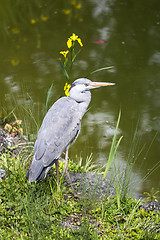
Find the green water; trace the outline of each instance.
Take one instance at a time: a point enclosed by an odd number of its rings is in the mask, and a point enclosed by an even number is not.
[[[17,1],[1,1],[0,16],[0,37],[1,41],[0,54],[0,85],[1,107],[3,104],[5,95],[8,102],[12,101],[12,97],[16,98],[19,105],[23,105],[26,100],[24,96],[27,92],[36,104],[43,106],[47,90],[53,81],[54,87],[54,101],[64,94],[63,87],[65,83],[65,78],[59,65],[60,51],[66,49],[67,38],[74,32],[81,38],[84,46],[75,63],[72,70],[71,80],[88,75],[92,71],[101,67],[114,66],[113,70],[100,72],[89,76],[92,81],[106,81],[115,82],[117,86],[94,90],[90,107],[82,122],[82,130],[80,135],[70,152],[70,157],[77,160],[81,155],[84,159],[93,152],[93,161],[105,166],[119,111],[121,108],[122,114],[118,137],[124,136],[118,152],[116,161],[118,166],[125,167],[126,161],[130,146],[130,142],[136,127],[138,123],[138,135],[140,139],[139,147],[142,151],[133,169],[133,180],[137,190],[141,193],[152,188],[158,189],[160,185],[159,167],[144,182],[143,179],[150,169],[159,164],[160,152],[159,144],[160,140],[160,85],[160,1],[133,0],[131,1],[117,0],[55,1],[35,1],[29,2],[15,0]],[[96,43],[100,40],[104,41]]]

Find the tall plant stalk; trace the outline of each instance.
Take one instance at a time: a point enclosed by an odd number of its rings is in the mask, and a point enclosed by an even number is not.
[[[121,111],[120,110],[119,114],[116,127],[114,135],[112,142],[111,148],[110,151],[109,156],[106,167],[104,173],[103,177],[105,178],[111,166],[114,161],[117,150],[120,143],[123,137],[123,136],[120,137],[118,141],[117,140],[117,132],[119,125],[121,115]]]

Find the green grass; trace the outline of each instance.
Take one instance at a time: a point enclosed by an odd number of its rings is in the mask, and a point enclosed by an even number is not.
[[[35,183],[28,183],[25,177],[31,156],[26,149],[27,152],[23,151],[23,156],[19,155],[15,158],[8,153],[3,154],[0,163],[1,167],[5,168],[8,176],[0,182],[0,233],[1,239],[67,239],[154,239],[160,239],[160,214],[153,212],[148,213],[143,209],[139,210],[140,201],[134,200],[131,197],[127,196],[122,200],[120,198],[120,208],[117,204],[117,197],[107,197],[102,200],[94,198],[89,198],[85,195],[78,199],[73,198],[71,191],[66,189],[64,186],[62,177],[60,180],[60,193],[57,192],[57,186],[56,182],[55,171],[51,174],[48,174],[46,179],[43,181]],[[70,171],[84,171],[84,168],[71,162],[70,161],[69,167]],[[63,171],[63,162],[60,165],[60,171]]]
[[[29,239],[33,240],[50,239],[139,239],[160,239],[160,214],[153,211],[148,213],[144,209],[140,209],[140,201],[134,199],[128,194],[132,164],[141,152],[136,136],[136,130],[129,151],[127,165],[125,170],[122,174],[115,164],[115,158],[121,138],[117,141],[117,131],[120,119],[120,113],[119,115],[115,133],[113,139],[109,159],[103,176],[107,177],[111,165],[114,165],[114,172],[110,181],[115,184],[116,196],[112,196],[108,197],[109,190],[107,190],[105,199],[96,199],[95,193],[87,195],[84,188],[83,193],[79,199],[74,199],[70,189],[66,189],[62,177],[60,177],[60,192],[57,192],[57,186],[54,166],[52,173],[48,173],[47,178],[40,182],[34,183],[30,183],[26,180],[25,176],[32,159],[32,148],[23,148],[16,157],[6,152],[0,158],[0,168],[5,168],[7,175],[0,183],[0,239]],[[31,98],[30,100],[31,106],[24,106],[19,110],[18,115],[13,111],[7,110],[9,118],[5,117],[5,121],[20,119],[24,120],[23,126],[25,134],[34,140],[35,135],[31,136],[30,132],[37,133],[41,120],[39,109],[33,103]],[[73,172],[80,172],[95,171],[100,172],[97,166],[92,165],[92,153],[86,160],[85,166],[81,158],[78,165],[72,162],[69,163],[69,170]],[[44,109],[45,114],[50,104],[51,87],[47,94],[46,103]],[[60,165],[60,171],[63,172],[63,162]]]

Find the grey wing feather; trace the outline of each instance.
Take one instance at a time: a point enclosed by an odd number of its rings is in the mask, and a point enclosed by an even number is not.
[[[32,175],[34,175],[34,181],[39,175],[43,168],[48,166],[58,159],[64,151],[75,139],[80,131],[80,127],[81,119],[78,109],[78,104],[73,100],[69,98],[65,97],[58,100],[50,109],[47,113],[43,121],[40,129],[38,135],[37,139],[35,143],[33,160],[31,167]]]

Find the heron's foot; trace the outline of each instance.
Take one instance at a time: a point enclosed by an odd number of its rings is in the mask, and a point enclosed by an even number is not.
[[[71,184],[72,191],[74,198],[79,198],[79,197],[75,190],[73,186]]]
[[[68,169],[67,169],[62,173],[66,174],[67,178],[68,176],[69,183],[72,189],[73,194],[75,198],[78,198],[78,196],[73,186],[73,183],[71,179],[70,175],[68,171]]]
[[[75,193],[77,192],[73,191],[73,195],[75,198],[79,198],[79,196]]]

